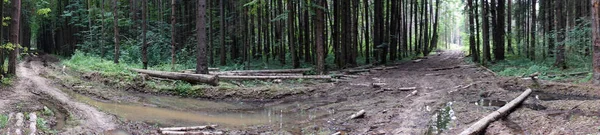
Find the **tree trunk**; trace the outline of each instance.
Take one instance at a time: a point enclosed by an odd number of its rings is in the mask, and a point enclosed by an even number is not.
[[[325,73],[325,67],[324,50],[323,45],[324,47],[325,41],[324,33],[325,29],[325,24],[324,17],[325,13],[324,9],[316,9],[315,26],[315,40],[317,60],[317,69],[316,69],[318,74],[321,75]],[[320,6],[325,7],[326,1],[322,0],[315,0],[316,4]]]
[[[567,68],[565,60],[565,45],[564,40],[565,42],[565,38],[566,28],[565,30],[566,24],[566,19],[564,15],[565,11],[565,1],[563,0],[557,0],[555,4],[555,9],[556,25],[556,41],[558,44],[556,50],[557,48],[556,60],[554,66],[558,67],[559,68],[565,69]]]
[[[505,15],[504,17],[505,11],[505,4],[506,4],[504,0],[498,0],[496,10],[496,22],[494,26],[494,31],[495,35],[494,38],[495,42],[494,47],[494,52],[495,60],[504,60],[505,58],[505,49],[504,51],[505,45],[504,39],[505,33],[504,26],[505,20]]]
[[[197,3],[198,12],[196,17],[197,43],[198,41],[196,51],[197,51],[196,72],[198,74],[208,74],[208,64],[206,51],[207,47],[206,42],[206,20],[205,16],[206,14],[206,0],[199,0]]]
[[[11,19],[12,17],[10,32],[10,43],[12,43],[14,48],[13,50],[10,50],[8,73],[8,74],[12,75],[16,75],[17,57],[19,53],[18,43],[19,37],[20,26],[21,8],[21,0],[14,0],[10,3],[12,3],[12,9],[13,7]]]
[[[220,21],[220,58],[220,65],[222,66],[226,65],[226,53],[225,36],[225,11],[224,0],[220,0]]]
[[[175,8],[176,0],[171,0],[171,70],[173,71],[175,70],[176,56],[176,37],[175,31],[176,33],[176,25],[175,27],[176,21],[176,16],[175,18],[176,11],[175,13],[176,9]]]
[[[593,78],[592,80],[595,85],[600,85],[600,0],[591,0],[592,9],[592,20],[593,44]]]
[[[145,0],[142,1],[143,6],[142,13],[143,11],[142,16],[143,23],[142,26],[142,36],[143,40],[142,49],[142,57],[143,69],[147,69],[148,67],[147,49],[148,46],[146,34],[147,34],[147,1]]]
[[[486,62],[487,61],[491,61],[490,45],[489,32],[489,22],[488,13],[489,5],[487,1],[485,0],[481,0],[482,10],[482,26],[483,46],[483,58],[482,62],[485,66]]]
[[[299,63],[297,56],[295,38],[294,24],[294,20],[295,16],[293,8],[294,8],[293,1],[294,0],[288,0],[287,7],[289,11],[288,13],[288,17],[287,22],[288,20],[288,26],[289,36],[288,34],[289,42],[290,53],[292,57],[293,68],[297,68],[300,66]]]
[[[155,77],[162,78],[177,80],[180,80],[195,84],[202,83],[203,83],[215,86],[219,84],[218,83],[219,77],[214,75],[198,74],[188,74],[184,73],[170,72],[157,71],[138,69],[131,69],[132,71],[144,74]]]
[[[530,59],[535,60],[536,55],[535,51],[536,53],[535,45],[536,47],[536,40],[535,36],[536,28],[536,0],[531,0],[531,17],[530,30],[531,36],[530,34],[531,39],[530,44],[530,49],[529,56],[530,54]]]
[[[371,26],[369,20],[369,0],[363,0],[364,10],[364,18],[365,28],[364,35],[365,57],[366,63],[370,63],[370,48],[370,42],[371,44],[369,29]]]
[[[473,5],[473,0],[468,0],[467,3],[468,1],[467,5],[469,9],[468,11],[469,17],[469,29],[470,33],[469,38],[470,49],[470,53],[473,62],[479,62],[479,54],[477,50],[476,51],[475,34],[475,24],[474,20],[475,16],[474,14],[474,10],[476,10]]]
[[[118,20],[118,0],[114,0],[113,10],[114,19],[113,20],[114,38],[115,46],[114,59],[114,63],[119,63],[120,50],[119,41],[119,37]]]

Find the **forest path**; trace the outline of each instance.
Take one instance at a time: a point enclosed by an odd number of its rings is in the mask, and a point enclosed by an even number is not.
[[[342,119],[359,110],[363,109],[367,111],[366,118],[346,122],[341,125],[332,125],[340,130],[351,129],[351,134],[422,134],[428,132],[432,121],[432,116],[438,112],[437,110],[444,107],[447,103],[458,100],[466,102],[478,99],[467,99],[467,97],[451,96],[450,93],[460,90],[460,88],[476,82],[485,81],[493,81],[497,78],[486,70],[475,65],[464,62],[464,54],[458,50],[451,50],[428,56],[418,62],[407,62],[394,65],[398,68],[373,72],[363,75],[356,79],[345,82],[338,83],[335,87],[328,92],[322,91],[332,97],[336,97],[344,100],[341,102],[325,106],[317,107],[321,109],[336,108],[342,115],[334,119]],[[382,83],[387,84],[379,88],[375,88],[371,87],[371,83]],[[405,91],[395,90],[399,88],[406,88],[409,87],[416,87],[416,90]],[[489,85],[484,89],[495,89],[496,85]]]
[[[84,103],[78,102],[74,99],[70,98],[68,94],[53,86],[49,80],[41,76],[47,74],[48,67],[46,65],[45,61],[26,60],[26,61],[19,64],[17,68],[17,75],[18,81],[14,83],[17,85],[15,86],[8,91],[1,92],[6,96],[0,96],[2,99],[0,109],[5,110],[20,111],[18,112],[11,112],[9,113],[32,112],[41,111],[46,104],[41,104],[50,102],[55,105],[69,112],[64,112],[76,121],[77,125],[73,127],[68,127],[60,134],[73,134],[96,133],[101,133],[110,130],[115,129],[116,125],[114,118],[111,116],[99,111],[95,108]],[[17,121],[10,121],[7,125],[19,125],[19,124],[9,123]],[[9,129],[22,128],[20,127],[6,127]]]

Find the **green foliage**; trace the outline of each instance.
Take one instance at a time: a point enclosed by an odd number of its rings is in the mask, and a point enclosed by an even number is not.
[[[48,16],[48,15],[52,10],[49,8],[41,8],[43,9],[39,9],[35,12],[39,15]]]
[[[104,75],[109,76],[134,76],[136,75],[127,69],[131,68],[141,68],[141,65],[137,64],[116,64],[109,60],[105,60],[98,57],[92,55],[86,54],[80,51],[76,51],[74,55],[70,59],[63,61],[63,64],[78,71],[83,72],[98,72]]]
[[[8,116],[3,114],[0,114],[0,129],[4,128],[6,125],[8,121]]]
[[[48,125],[48,121],[43,118],[37,118],[36,120],[36,124],[39,130],[45,133],[51,134],[55,134],[58,132],[56,131],[51,129]]]
[[[589,75],[584,78],[574,78],[570,76],[560,76],[565,74],[583,72],[590,72],[591,68],[588,63],[580,62],[568,62],[569,69],[563,70],[559,68],[554,67],[554,58],[550,58],[543,60],[537,61],[533,61],[527,58],[520,57],[516,56],[509,56],[506,61],[502,61],[497,63],[490,66],[490,69],[498,73],[498,75],[505,76],[517,76],[521,77],[529,75],[535,73],[540,73],[539,78],[546,80],[578,80],[575,82],[584,82]],[[567,61],[579,61],[581,60],[575,60],[572,56],[569,60],[568,58]],[[592,60],[589,58],[583,58],[581,61]]]
[[[54,116],[54,112],[50,109],[48,107],[44,106],[44,108],[42,112],[43,115],[48,116]]]
[[[2,20],[2,26],[9,26],[11,19],[12,21],[11,17],[4,17]]]
[[[12,85],[13,83],[13,77],[3,77],[0,81],[0,83],[4,86]]]

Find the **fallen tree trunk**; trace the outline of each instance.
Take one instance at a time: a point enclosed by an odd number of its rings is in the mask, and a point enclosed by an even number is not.
[[[214,132],[204,131],[163,131],[160,133],[167,135],[221,135],[225,133],[218,131]]]
[[[159,128],[160,131],[182,131],[199,130],[209,129],[213,129],[218,125],[210,125],[206,126],[201,126],[185,127],[173,127],[163,128]]]
[[[157,71],[138,69],[129,69],[132,71],[148,75],[154,77],[164,78],[176,80],[180,80],[185,81],[191,83],[203,83],[215,86],[218,85],[218,79],[219,77],[214,75],[196,74],[191,74],[172,72]]]
[[[226,80],[260,80],[279,79],[318,79],[325,80],[329,80],[333,77],[326,75],[322,75],[304,76],[229,76],[223,75],[225,76],[219,76],[219,79]]]
[[[481,119],[459,134],[462,135],[473,135],[478,134],[484,130],[489,124],[490,123],[504,116],[506,116],[509,111],[513,109],[519,104],[525,100],[532,92],[531,88],[526,90],[526,91],[516,98],[496,111],[493,112]]]
[[[222,72],[233,73],[302,73],[313,70],[310,68],[305,68],[303,69],[287,69],[269,70],[244,70],[228,71],[224,71]]]
[[[235,72],[209,72],[209,74],[214,75],[219,75],[236,76],[301,76],[304,74],[300,73],[253,73]]]

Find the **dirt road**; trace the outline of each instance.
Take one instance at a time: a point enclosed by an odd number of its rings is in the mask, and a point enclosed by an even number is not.
[[[27,61],[19,64],[17,68],[17,76],[18,80],[13,88],[2,91],[2,99],[0,110],[11,113],[32,113],[42,111],[46,103],[54,104],[67,112],[62,112],[70,115],[76,123],[76,126],[68,127],[61,133],[68,134],[101,133],[116,128],[114,117],[106,114],[87,104],[78,102],[71,98],[65,93],[52,85],[48,79],[40,76],[45,74],[47,69],[41,61]],[[8,126],[4,131],[4,133],[12,133],[7,129],[28,129],[29,125],[25,124],[14,124],[19,122],[14,119],[8,122]]]

